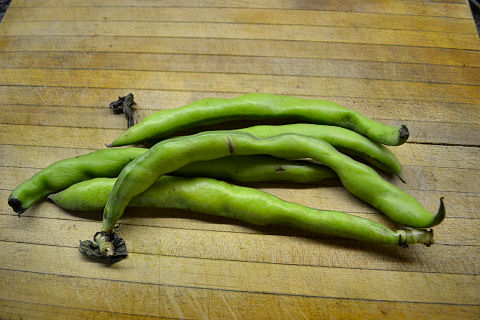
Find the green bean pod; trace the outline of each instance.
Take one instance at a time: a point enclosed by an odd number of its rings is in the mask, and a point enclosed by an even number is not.
[[[59,161],[42,170],[31,178],[17,187],[12,193],[9,199],[10,206],[18,213],[22,213],[29,207],[49,194],[63,189],[74,183],[95,177],[116,177],[127,163],[144,153],[147,149],[137,148],[124,148],[118,149],[99,150],[83,156]],[[305,183],[315,183],[334,176],[331,171],[303,163],[301,167],[298,163],[293,165],[287,161],[255,158],[244,158],[245,163],[234,158],[229,160],[216,160],[214,164],[207,163],[192,164],[180,169],[173,174],[193,176],[197,175],[247,182],[287,181]],[[264,137],[286,133],[296,133],[312,136],[327,141],[339,150],[353,156],[357,156],[367,161],[386,172],[395,174],[403,181],[401,164],[389,149],[370,140],[350,130],[339,127],[307,124],[295,124],[279,126],[257,126],[236,130],[242,132],[247,132],[259,137]],[[273,166],[277,166],[289,169],[273,171]]]
[[[16,187],[9,197],[8,202],[15,212],[21,214],[28,208],[49,194],[62,190],[78,182],[98,177],[116,177],[129,162],[145,153],[149,149],[133,147],[129,148],[115,148],[99,150],[77,157],[58,161],[41,170],[31,178],[23,182]],[[324,179],[335,178],[336,174],[328,168],[303,161],[294,162],[266,156],[247,156],[243,157],[229,157],[205,162],[193,163],[177,170],[173,175],[216,177],[222,179],[244,182],[263,182],[286,181],[297,183],[317,183]]]
[[[336,172],[345,188],[354,195],[375,207],[385,214],[394,221],[404,225],[416,228],[424,228],[436,225],[444,219],[445,211],[442,203],[437,214],[432,213],[423,208],[417,200],[403,191],[384,180],[371,168],[339,152],[327,142],[312,137],[293,134],[286,134],[260,139],[246,133],[229,131],[211,131],[190,136],[178,137],[160,142],[154,146],[146,153],[130,163],[122,170],[107,201],[104,211],[102,228],[103,232],[112,232],[116,221],[120,218],[128,204],[135,196],[145,191],[161,176],[174,171],[192,162],[210,160],[227,156],[232,154],[241,155],[266,154],[283,159],[310,158],[329,167]]]
[[[387,145],[400,145],[408,139],[408,130],[406,126],[396,127],[387,126],[362,115],[357,112],[330,101],[315,99],[308,100],[294,97],[260,93],[252,93],[230,99],[218,98],[202,99],[178,108],[159,111],[145,118],[137,124],[131,127],[118,137],[110,146],[120,146],[138,143],[153,139],[164,138],[177,131],[198,126],[218,123],[231,120],[250,119],[289,118],[311,123],[332,125],[347,128],[367,137],[373,141]]]
[[[246,132],[260,138],[265,138],[271,136],[287,133],[292,133],[310,136],[326,141],[340,151],[350,155],[359,157],[367,161],[383,171],[397,175],[403,183],[404,181],[402,174],[402,166],[396,157],[389,149],[384,146],[374,142],[355,132],[341,127],[310,124],[292,124],[288,125],[272,126],[263,125],[240,129],[234,131]]]
[[[319,234],[389,245],[405,245],[413,243],[423,243],[429,246],[433,241],[433,235],[431,231],[411,229],[393,231],[380,224],[364,218],[340,212],[313,209],[305,206],[285,201],[260,190],[235,185],[209,178],[187,178],[167,176],[162,176],[145,191],[133,198],[129,207],[168,208],[186,209],[211,215],[233,218],[256,225],[279,225],[297,228]],[[76,184],[65,190],[49,196],[52,201],[64,209],[98,211],[102,210],[105,206],[116,179],[98,178]]]
[[[349,155],[358,157],[366,161],[385,172],[397,175],[402,182],[405,182],[402,175],[402,167],[400,163],[393,153],[383,145],[376,143],[353,131],[340,127],[323,125],[307,124],[300,124],[280,125],[276,126],[262,125],[239,129],[232,131],[246,132],[260,138],[265,138],[271,136],[287,133],[292,133],[310,136],[326,141],[336,148],[336,149]]]
[[[58,161],[41,170],[32,177],[18,185],[9,196],[8,203],[16,213],[22,213],[36,202],[42,199],[49,194],[59,191],[68,187],[75,183],[97,177],[117,177],[126,164],[143,154],[148,150],[143,148],[119,148],[100,150],[76,157]]]
[[[179,176],[198,177],[206,177],[239,182],[280,182],[303,183],[312,183],[316,184],[326,179],[338,178],[334,171],[327,167],[306,161],[292,161],[276,158],[270,156],[256,155],[243,156],[239,155],[234,155],[206,161],[193,162],[172,172],[171,175]]]

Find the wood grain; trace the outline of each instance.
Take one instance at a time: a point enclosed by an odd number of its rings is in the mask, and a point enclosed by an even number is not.
[[[0,103],[6,105],[25,105],[71,107],[96,107],[100,109],[89,111],[103,113],[99,110],[107,108],[109,103],[120,95],[124,95],[129,92],[134,92],[139,113],[150,114],[157,110],[175,108],[197,100],[215,96],[226,98],[232,98],[248,92],[191,91],[185,90],[145,90],[137,89],[133,90],[106,88],[84,88],[14,85],[12,86],[0,86]],[[317,95],[296,95],[301,98],[311,99],[325,99],[330,100],[362,113],[371,118],[379,120],[385,119],[398,121],[409,120],[422,120],[426,122],[439,122],[477,124],[480,117],[476,110],[480,105],[476,103],[460,103],[441,101],[423,101],[415,100],[410,97],[403,97],[398,99],[373,97],[367,98],[347,96],[342,93],[338,96],[329,96],[321,93]]]
[[[463,67],[467,66],[480,67],[480,56],[477,51],[470,50],[401,46],[387,46],[381,45],[332,42],[315,42],[280,40],[259,40],[212,38],[195,38],[191,37],[183,38],[155,37],[148,36],[138,37],[119,37],[97,36],[93,37],[55,36],[36,36],[6,37],[0,35],[0,45],[2,50],[10,52],[27,51],[56,51],[104,52],[196,54],[219,55],[230,56],[234,55],[247,56],[276,57],[290,57],[390,62],[450,65]]]
[[[15,85],[108,88],[131,90],[191,90],[208,91],[212,88],[220,92],[231,92],[237,90],[245,92],[256,92],[260,86],[264,88],[262,91],[275,94],[302,95],[308,94],[341,95],[347,93],[348,96],[367,98],[371,97],[400,99],[406,96],[412,99],[431,101],[440,101],[468,103],[476,103],[480,97],[479,86],[396,81],[326,77],[308,77],[234,74],[210,73],[138,71],[122,70],[86,70],[46,69],[3,69],[0,75],[0,81],[6,85]],[[287,92],[277,88],[285,87],[292,88]]]
[[[18,22],[4,23],[0,32],[0,36],[44,36],[48,35],[63,36],[143,36],[146,32],[149,36],[162,37],[186,37],[209,38],[276,40],[358,43],[363,44],[370,43],[374,44],[435,47],[472,50],[479,50],[478,35],[458,33],[454,35],[441,32],[420,31],[385,29],[375,29],[375,37],[372,37],[372,30],[367,28],[332,27],[326,26],[280,25],[218,23],[204,22],[200,23],[188,22],[142,22],[132,21],[128,22],[118,21],[109,22],[57,21],[51,22],[35,21],[33,22]]]
[[[46,305],[41,303],[35,303],[19,301],[15,301],[7,299],[0,299],[0,315],[7,319],[12,319],[19,316],[23,319],[64,319],[66,313],[70,313],[69,318],[74,320],[93,319],[110,319],[114,317],[121,320],[134,319],[139,319],[143,320],[152,319],[176,319],[172,317],[161,317],[141,315],[140,314],[122,313],[110,311],[96,310],[87,309],[82,307]]]
[[[433,303],[462,304],[478,304],[478,287],[474,282],[475,276],[458,274],[428,274],[412,272],[395,272],[395,277],[391,277],[389,271],[377,270],[314,267],[274,264],[270,265],[246,262],[215,260],[140,254],[134,254],[121,265],[95,270],[87,266],[90,262],[81,257],[76,248],[1,242],[2,254],[15,254],[19,257],[14,261],[2,259],[0,267],[9,270],[34,271],[46,274],[64,274],[76,277],[113,280],[113,281],[138,283],[139,278],[143,284],[156,284],[243,292],[257,292],[303,296],[379,300]],[[21,250],[31,245],[33,250]],[[52,260],[48,265],[44,263],[45,259]],[[448,288],[448,290],[437,290],[440,288]],[[63,264],[56,261],[63,260]]]
[[[346,0],[342,0],[333,2],[327,1],[310,1],[308,0],[296,2],[280,2],[273,0],[264,0],[260,1],[250,0],[245,1],[231,0],[226,1],[212,0],[207,0],[195,5],[201,7],[268,8],[297,10],[300,9],[330,11],[365,12],[379,12],[406,15],[435,16],[443,16],[456,17],[470,19],[468,8],[465,4],[459,4],[437,3],[432,1],[428,1],[423,3],[416,3],[412,1],[388,1],[384,0],[367,2],[354,2]],[[90,6],[94,7],[111,6],[125,6],[134,7],[138,6],[149,7],[167,7],[171,6],[188,7],[192,4],[187,0],[171,0],[159,2],[154,0],[144,0],[133,2],[126,0],[109,0],[105,1],[95,0],[68,0],[61,3],[65,6]],[[58,0],[50,0],[39,2],[28,0],[19,0],[14,3],[12,7],[54,7],[59,6]]]
[[[267,9],[221,8],[163,7],[165,8],[153,7],[146,8],[142,7],[80,7],[20,8],[14,7],[9,10],[7,22],[28,21],[143,21],[205,22],[246,23],[278,24],[285,25],[309,25],[366,28],[395,29],[453,32],[458,33],[472,33],[471,21],[465,19],[434,17],[395,15],[384,13],[346,12],[326,11]]]
[[[222,319],[227,316],[236,318],[261,319],[266,310],[273,317],[281,319],[300,319],[306,316],[324,318],[334,317],[340,319],[359,318],[372,315],[388,319],[398,319],[399,316],[413,315],[428,320],[432,315],[440,319],[448,319],[452,316],[459,316],[473,319],[480,314],[479,306],[465,306],[442,304],[434,304],[346,299],[284,295],[272,295],[256,292],[238,292],[197,288],[142,284],[83,278],[56,274],[43,274],[5,270],[1,273],[3,283],[10,288],[20,285],[23,289],[23,295],[14,290],[1,292],[11,300],[29,297],[33,304],[53,306],[57,308],[69,308],[80,306],[88,310],[103,311],[110,314],[115,309],[115,315],[121,312],[136,315],[163,315],[174,318],[203,318]],[[128,303],[132,297],[140,297],[139,303]],[[103,292],[103,299],[98,299],[98,292]]]
[[[393,271],[422,272],[458,274],[479,274],[478,259],[479,245],[473,234],[466,234],[468,229],[461,226],[472,221],[456,218],[448,218],[443,227],[435,228],[435,247],[427,248],[420,245],[413,245],[407,249],[367,244],[348,240],[335,239],[325,236],[314,236],[304,232],[277,227],[258,227],[241,223],[230,219],[215,219],[204,215],[176,210],[160,209],[148,211],[137,209],[128,211],[126,218],[120,221],[122,235],[129,244],[129,252],[141,254],[257,263],[358,269],[360,260],[363,269]],[[0,215],[1,241],[58,246],[61,239],[61,246],[76,248],[80,239],[91,238],[101,222],[92,220],[101,218],[101,212],[88,214],[90,218],[73,216],[54,208],[53,204],[44,204],[42,208],[56,212],[55,217],[24,216],[20,220],[13,214]],[[382,217],[369,214],[355,214],[382,223],[388,221]],[[29,228],[28,240],[20,230]],[[449,261],[444,261],[445,255],[449,255]],[[473,226],[479,228],[476,220]],[[337,253],[330,257],[332,251]]]
[[[215,60],[215,71],[219,73],[284,75],[322,77],[345,77],[344,69],[351,70],[347,76],[351,78],[413,81],[433,83],[480,85],[480,68],[426,65],[403,63],[387,63],[341,60],[294,58],[248,57],[236,56],[204,55],[153,54],[125,53],[99,53],[93,52],[88,54],[71,52],[58,53],[46,52],[20,52],[10,53],[6,52],[0,54],[0,67],[7,68],[90,69],[131,70],[145,71],[143,70],[174,72],[209,72],[213,69],[209,65]]]
[[[0,26],[0,253],[0,319],[8,319],[368,319],[476,319],[480,317],[480,244],[478,240],[480,200],[480,41],[466,0],[276,1],[271,0],[139,1],[117,0],[14,0]],[[403,164],[406,184],[382,173],[383,177],[418,199],[429,210],[436,211],[440,197],[444,195],[448,218],[434,229],[436,243],[428,248],[419,244],[404,248],[368,244],[274,226],[258,226],[183,210],[129,208],[120,221],[119,233],[128,242],[129,258],[109,267],[84,259],[77,249],[79,239],[91,238],[100,227],[101,212],[68,212],[45,200],[28,209],[20,220],[6,202],[14,187],[55,161],[101,149],[126,129],[124,115],[113,115],[107,104],[130,92],[135,95],[137,121],[161,109],[172,109],[210,96],[230,98],[254,91],[332,100],[388,125],[407,124],[411,135],[407,144],[390,148]],[[342,211],[374,220],[394,229],[400,228],[373,208],[350,195],[338,181],[306,185],[260,183],[249,185],[278,197],[315,208]],[[253,125],[251,120],[199,128],[205,130]]]

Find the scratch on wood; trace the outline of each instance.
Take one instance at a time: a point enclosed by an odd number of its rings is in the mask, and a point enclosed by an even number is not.
[[[181,309],[175,297],[175,296],[172,295],[172,291],[171,293],[170,290],[166,290],[166,294],[168,298],[168,299],[175,310],[175,311],[180,318],[186,318],[181,310]]]
[[[237,317],[232,309],[231,309],[229,304],[223,293],[221,296],[221,297],[227,307],[233,318],[233,319],[237,319]]]
[[[190,294],[190,297],[194,306],[195,306],[197,311],[201,314],[201,318],[204,319],[209,319],[209,318],[207,314],[200,303],[199,304],[197,300],[195,297],[195,293],[191,293],[193,294]]]

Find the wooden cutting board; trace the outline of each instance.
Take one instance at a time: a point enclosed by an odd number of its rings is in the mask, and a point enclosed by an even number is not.
[[[399,1],[292,1],[254,0],[233,1],[13,0],[0,27],[0,319],[134,319],[166,318],[171,319],[412,319],[478,319],[480,315],[480,244],[477,233],[480,227],[480,45],[467,0]],[[298,231],[272,227],[259,227],[184,211],[162,210],[129,210],[120,223],[119,231],[126,241],[131,255],[125,260],[108,268],[84,259],[77,250],[79,239],[89,239],[100,227],[101,213],[79,213],[63,211],[47,201],[32,207],[19,219],[7,204],[8,196],[15,186],[52,162],[103,148],[125,129],[125,118],[111,114],[107,104],[130,92],[135,95],[137,120],[162,109],[174,108],[205,97],[232,97],[253,91],[332,100],[389,125],[407,124],[411,134],[408,144],[390,148],[404,165],[406,185],[388,176],[389,181],[416,197],[428,210],[436,211],[439,197],[445,196],[447,219],[435,229],[435,244],[429,248],[418,245],[403,249],[307,235]],[[260,184],[254,186],[281,198],[316,208],[336,210],[358,215],[395,227],[378,212],[355,198],[338,185]]]

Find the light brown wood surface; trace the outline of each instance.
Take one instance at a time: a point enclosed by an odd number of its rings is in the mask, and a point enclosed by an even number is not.
[[[242,319],[480,319],[480,215],[480,41],[466,0],[400,1],[325,1],[229,0],[186,1],[13,0],[0,28],[0,319]],[[7,204],[8,196],[17,185],[53,162],[100,149],[126,129],[124,116],[113,115],[107,104],[130,91],[135,94],[137,121],[158,110],[173,108],[207,97],[231,97],[250,92],[264,92],[333,100],[388,125],[406,124],[412,133],[407,144],[390,148],[403,163],[407,184],[386,176],[388,180],[417,198],[428,210],[435,211],[440,197],[444,195],[448,218],[434,229],[436,243],[429,248],[417,244],[406,249],[354,242],[277,227],[258,227],[227,219],[178,210],[129,209],[120,222],[119,233],[125,238],[130,254],[126,260],[109,267],[84,259],[77,250],[78,239],[89,239],[100,227],[101,213],[67,212],[46,201],[32,207],[19,219]],[[374,209],[350,195],[339,185],[299,185],[255,184],[258,188],[281,198],[315,208],[342,211],[368,218],[393,228],[397,227]]]

